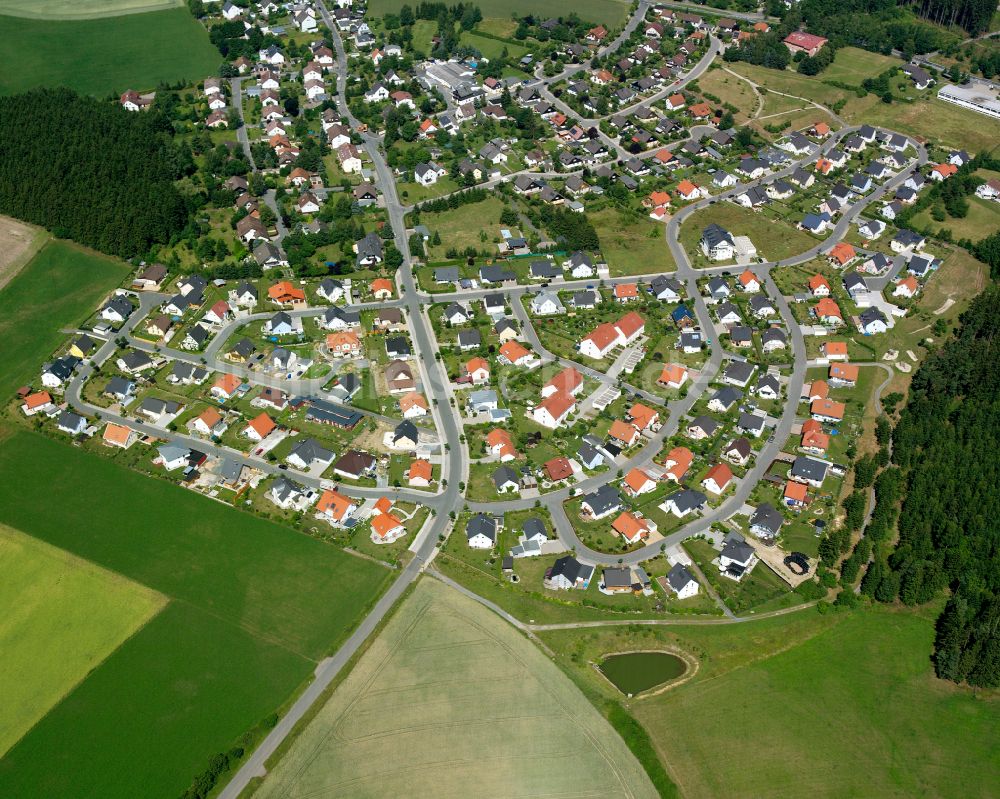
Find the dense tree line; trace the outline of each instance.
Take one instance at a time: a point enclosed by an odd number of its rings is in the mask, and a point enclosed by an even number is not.
[[[886,561],[876,559],[863,585],[864,592],[882,601],[900,600],[909,605],[927,602],[949,587],[952,595],[938,620],[934,659],[938,676],[984,686],[1000,686],[1000,489],[1000,368],[1000,288],[994,285],[977,298],[961,319],[962,325],[955,338],[926,360],[914,377],[908,402],[894,431],[893,459],[899,468],[885,471],[900,483],[894,488],[905,495],[898,519],[899,540]]]
[[[68,89],[48,89],[0,98],[0,212],[51,229],[57,236],[71,239],[105,253],[125,257],[146,254],[154,243],[164,243],[186,226],[190,211],[174,183],[191,159],[172,143],[169,123],[158,112],[130,113],[111,101],[80,96]]]
[[[958,25],[967,31],[970,36],[976,36],[988,30],[991,19],[996,9],[996,0],[908,0],[907,4],[920,16],[930,21],[944,25]]]

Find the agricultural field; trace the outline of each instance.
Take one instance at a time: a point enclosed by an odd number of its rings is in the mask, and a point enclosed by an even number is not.
[[[182,0],[0,0],[0,15],[42,19],[83,19],[123,15],[179,7],[184,5]]]
[[[10,528],[0,524],[0,557],[4,578],[0,583],[0,607],[5,610],[0,622],[0,648],[4,653],[4,668],[0,674],[0,691],[6,699],[0,711],[0,757],[97,665],[162,607],[166,599],[153,591]],[[59,656],[53,657],[53,644],[57,640]]]
[[[38,253],[0,292],[0,306],[5,310],[0,322],[0,340],[4,341],[5,356],[0,372],[0,396],[8,397],[16,387],[35,377],[41,364],[66,337],[59,330],[67,326],[74,326],[86,319],[104,296],[121,282],[129,270],[125,264],[61,241],[50,241]]]
[[[0,27],[5,32],[0,44],[0,59],[18,67],[6,70],[0,76],[0,94],[11,94],[41,87],[67,86],[81,93],[99,96],[116,96],[127,89],[152,90],[158,83],[199,80],[216,72],[222,57],[209,41],[206,28],[185,7],[96,19],[61,20],[0,16]]]
[[[217,752],[225,752],[282,705],[310,675],[317,661],[335,649],[391,576],[389,570],[310,538],[34,433],[4,428],[0,459],[0,521],[162,594],[169,600],[168,606],[106,659],[40,721],[0,760],[0,796],[57,795],[176,798]],[[73,502],[51,502],[53,485]]]
[[[993,795],[1000,754],[994,744],[1000,716],[1000,696],[995,692],[973,692],[935,679],[929,662],[935,612],[880,608],[822,615],[811,609],[742,625],[545,632],[540,637],[557,653],[557,661],[589,693],[618,694],[590,665],[609,652],[673,647],[698,659],[698,670],[661,694],[628,702],[630,710],[648,732],[668,772],[686,797],[720,799],[754,796],[781,797],[909,796],[982,797]]]
[[[401,795],[469,796],[469,785],[476,785],[476,796],[549,796],[656,797],[655,789],[626,746],[579,691],[550,662],[540,650],[487,609],[437,581],[424,579],[280,762],[273,766],[255,795],[264,799],[348,794],[355,798]]]
[[[44,230],[9,217],[0,216],[0,290],[24,267],[47,240],[48,234]]]
[[[623,25],[629,13],[629,3],[624,0],[551,0],[545,4],[545,14],[552,16],[557,16],[575,13],[583,20],[615,27]],[[477,4],[485,18],[498,17],[506,18],[513,14],[523,15],[539,13],[538,3],[533,0],[479,0]],[[388,12],[398,12],[407,0],[370,0],[367,7],[369,15],[379,17]]]

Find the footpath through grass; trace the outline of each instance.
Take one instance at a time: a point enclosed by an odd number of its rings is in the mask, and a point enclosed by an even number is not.
[[[222,57],[209,41],[206,28],[183,7],[165,10],[81,20],[30,19],[17,16],[0,16],[0,60],[10,66],[0,74],[0,94],[13,94],[40,87],[66,86],[85,94],[116,96],[128,89],[146,91],[163,82],[194,81],[216,73]]]
[[[0,524],[0,563],[3,575],[0,584],[0,645],[5,665],[0,671],[0,694],[5,698],[0,707],[0,756],[96,666],[163,605],[166,600],[153,591]]]
[[[5,400],[20,384],[36,380],[42,363],[66,337],[59,329],[78,324],[88,317],[102,298],[124,278],[129,268],[125,264],[60,241],[50,241],[0,292],[0,339],[3,343],[4,356],[0,369],[0,394]]]
[[[177,797],[215,753],[229,750],[245,732],[278,708],[310,674],[316,661],[332,651],[381,590],[391,573],[372,563],[346,554],[326,544],[30,432],[7,432],[0,451],[0,521],[160,591],[172,600],[167,608],[92,672],[66,699],[43,718],[0,762],[0,796]],[[49,652],[61,657],[64,636],[57,636]]]

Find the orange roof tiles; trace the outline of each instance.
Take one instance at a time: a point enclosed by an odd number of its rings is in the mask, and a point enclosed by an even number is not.
[[[299,302],[305,300],[305,292],[294,286],[288,281],[281,281],[269,287],[268,294],[270,299],[281,303],[290,302]]]
[[[847,407],[842,403],[827,399],[818,399],[813,401],[810,406],[811,413],[838,420],[842,420]]]
[[[125,446],[128,442],[133,432],[129,427],[108,422],[106,426],[103,435],[103,439],[108,442],[120,446]]]
[[[784,499],[796,502],[805,502],[807,495],[807,488],[805,484],[792,481],[787,481],[784,491]]]
[[[830,258],[834,260],[841,266],[843,266],[856,257],[856,253],[852,245],[846,242],[838,242],[831,250],[829,254]]]
[[[432,465],[428,460],[422,459],[416,459],[410,465],[407,478],[411,481],[415,479],[420,480],[425,480],[430,481],[432,476]]]
[[[335,491],[331,490],[325,490],[316,505],[317,512],[328,515],[336,521],[340,520],[346,515],[352,504],[351,500]]]
[[[634,494],[639,493],[651,480],[648,474],[639,468],[632,468],[624,478],[625,486]]]
[[[237,376],[233,374],[223,374],[214,382],[213,387],[223,392],[228,396],[232,396],[241,384],[241,379]]]
[[[391,295],[393,292],[393,283],[389,280],[385,278],[377,278],[371,282],[371,292],[376,293],[382,291],[387,291]]]
[[[371,529],[381,538],[386,538],[391,533],[402,527],[402,522],[390,513],[383,513],[371,518]]]
[[[658,382],[677,385],[682,383],[687,374],[687,369],[682,365],[674,363],[669,363],[664,365]]]
[[[257,434],[262,439],[266,438],[277,426],[273,420],[269,416],[266,412],[263,412],[248,423],[248,427],[252,428]]]
[[[49,393],[44,391],[33,393],[26,397],[24,403],[29,410],[34,410],[47,404],[51,403],[51,397]]]
[[[845,363],[839,363],[835,364],[831,364],[829,368],[829,378],[836,379],[846,382],[856,382],[859,375],[859,368],[857,365]]]
[[[504,343],[500,348],[499,353],[508,360],[512,364],[525,357],[530,355],[530,351],[528,350],[515,340],[511,339]]]
[[[641,403],[636,403],[629,409],[628,414],[632,421],[640,430],[644,430],[657,420],[659,415],[657,411]]]
[[[643,329],[645,324],[644,319],[638,314],[634,312],[630,312],[619,319],[615,324],[615,328],[620,331],[623,336],[630,338]]]
[[[609,431],[609,435],[613,438],[626,444],[630,444],[637,438],[638,432],[634,426],[621,420],[616,420],[612,422]]]
[[[646,538],[648,535],[648,529],[643,521],[638,519],[628,512],[622,512],[612,523],[612,528],[617,532],[632,542],[638,538]]]

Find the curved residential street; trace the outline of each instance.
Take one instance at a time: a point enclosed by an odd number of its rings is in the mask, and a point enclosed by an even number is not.
[[[859,128],[845,127],[786,167],[682,208],[664,226],[664,243],[677,267],[674,271],[600,280],[603,287],[670,274],[683,284],[700,329],[710,334],[707,359],[683,398],[667,401],[577,361],[556,355],[545,348],[522,301],[541,289],[537,286],[464,289],[432,294],[421,291],[415,280],[404,216],[414,207],[400,202],[394,172],[388,165],[381,137],[371,132],[360,133],[403,262],[396,274],[397,299],[354,306],[359,310],[392,307],[404,310],[423,390],[430,402],[433,425],[422,428],[427,441],[439,443],[443,470],[438,493],[402,488],[337,486],[343,494],[366,500],[387,495],[432,509],[410,548],[413,557],[339,650],[316,666],[315,677],[219,794],[224,799],[236,799],[254,777],[264,774],[264,765],[373,632],[415,579],[428,567],[452,525],[450,514],[467,510],[494,513],[530,509],[538,500],[549,509],[560,543],[587,564],[637,564],[729,517],[744,504],[797,423],[798,402],[808,366],[803,332],[770,273],[774,268],[804,263],[827,253],[848,234],[851,224],[870,206],[892,192],[929,159],[921,143],[908,139],[915,155],[895,176],[849,207],[821,242],[791,257],[749,265],[787,328],[792,365],[783,375],[787,400],[767,440],[734,490],[718,505],[663,538],[626,554],[599,552],[584,545],[565,510],[564,501],[617,480],[619,472],[649,465],[732,356],[714,333],[715,326],[697,280],[734,271],[734,263],[697,269],[680,241],[681,226],[698,211],[754,187],[779,180],[831,150]],[[607,388],[617,386],[659,407],[664,425],[629,456],[606,471],[534,498],[466,501],[464,487],[469,477],[470,458],[463,437],[462,421],[443,362],[432,356],[439,348],[426,310],[433,303],[474,300],[500,292],[505,294],[529,344],[545,364],[572,366]],[[126,424],[144,434],[163,437],[165,430],[87,403],[82,397],[83,384],[94,375],[94,368],[113,356],[122,337],[134,349],[233,373],[252,385],[279,387],[298,396],[315,396],[330,378],[283,380],[223,361],[222,346],[240,326],[265,321],[272,313],[251,313],[220,327],[203,354],[154,345],[131,336],[134,328],[163,303],[165,294],[140,294],[139,307],[113,339],[108,339],[73,378],[65,394],[71,406],[85,415]],[[797,611],[793,608],[755,616],[702,619],[648,619],[544,625],[527,624],[431,568],[431,574],[482,603],[533,638],[538,631],[619,624],[733,624]],[[283,474],[315,489],[325,480],[291,469],[197,438],[171,433],[174,440],[217,456],[231,458],[268,474]],[[335,50],[338,109],[356,131],[361,127],[349,108],[345,91],[349,62],[338,28],[323,0],[315,4],[330,34]],[[708,52],[671,86],[616,112],[621,113],[659,100],[703,75],[721,51],[722,43],[712,36]],[[551,86],[585,68],[577,63],[550,78],[536,77],[527,84],[537,87],[546,100],[572,118],[580,117],[551,91]],[[619,35],[598,52],[603,56],[614,52],[643,21],[650,4],[642,0]],[[263,200],[277,216],[278,246],[286,234],[273,190]],[[557,280],[550,290],[582,289],[598,280]],[[600,137],[620,162],[634,157],[601,131]],[[229,80],[236,112],[242,116],[242,78]],[[253,165],[246,126],[237,129],[237,139]],[[312,318],[325,312],[324,307],[290,311],[292,317]],[[665,3],[685,10],[711,12],[712,8],[676,3]],[[763,16],[725,11],[728,16],[757,22]],[[397,424],[397,418],[358,410],[384,423]],[[883,289],[895,272],[871,281],[872,288]],[[582,125],[599,129],[601,118],[579,120]],[[887,385],[894,372],[884,364],[875,364],[889,373],[879,392]],[[700,138],[705,126],[692,126],[690,136]],[[486,187],[513,179],[510,174]],[[637,157],[650,157],[655,149]]]

